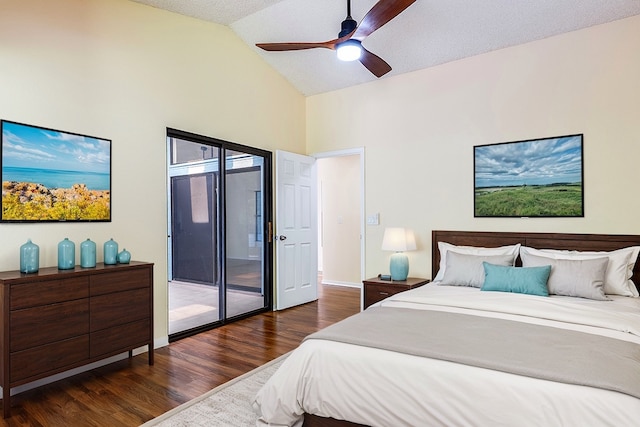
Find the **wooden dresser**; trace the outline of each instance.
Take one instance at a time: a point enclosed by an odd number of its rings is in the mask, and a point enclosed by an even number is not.
[[[24,274],[18,271],[0,272],[0,289],[2,332],[0,339],[1,359],[0,376],[3,389],[3,414],[5,418],[11,415],[10,392],[11,388],[128,351],[131,358],[133,349],[148,345],[148,364],[153,365],[153,264],[135,261],[128,264],[107,265],[99,264],[94,268],[82,268],[78,266],[69,270],[59,270],[55,267],[42,268],[38,273]]]

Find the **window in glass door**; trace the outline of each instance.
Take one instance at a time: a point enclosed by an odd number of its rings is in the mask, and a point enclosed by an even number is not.
[[[264,268],[262,229],[262,215],[258,216],[256,212],[261,212],[263,203],[261,196],[262,182],[264,171],[262,159],[240,151],[226,150],[226,206],[228,211],[236,214],[227,216],[226,225],[226,273],[227,297],[227,316],[230,317],[261,308],[264,302],[265,286],[263,274]]]

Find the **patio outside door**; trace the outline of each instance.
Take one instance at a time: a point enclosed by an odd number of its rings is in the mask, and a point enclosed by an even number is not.
[[[271,246],[268,242],[268,224],[270,220],[270,168],[271,156],[268,152],[169,129],[168,138],[170,211],[169,216],[169,336],[172,341],[240,318],[270,309],[272,297]]]

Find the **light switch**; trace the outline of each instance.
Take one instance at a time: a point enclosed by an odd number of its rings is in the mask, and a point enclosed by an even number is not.
[[[367,223],[367,225],[379,225],[379,213],[375,213],[375,214],[368,215],[366,219]]]

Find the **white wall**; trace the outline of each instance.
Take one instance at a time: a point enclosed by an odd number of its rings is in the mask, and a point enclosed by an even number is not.
[[[388,254],[379,250],[385,225],[412,227],[417,233],[418,251],[409,253],[412,276],[431,277],[431,229],[445,229],[640,234],[640,198],[635,196],[640,145],[640,16],[626,19],[534,42],[351,88],[307,98],[307,152],[331,151],[364,146],[366,151],[366,214],[380,212],[380,226],[366,226],[366,276],[374,276],[388,265]],[[494,219],[473,217],[473,146],[477,145],[570,134],[584,133],[585,218]]]
[[[167,337],[166,271],[167,218],[166,128],[170,127],[273,151],[279,149],[304,153],[305,104],[303,96],[263,61],[226,27],[208,23],[124,0],[3,0],[0,9],[0,118],[8,120],[112,139],[112,222],[96,224],[0,224],[0,270],[17,270],[19,266],[19,248],[29,237],[40,246],[40,266],[55,266],[57,262],[57,243],[66,236],[78,244],[88,237],[98,243],[98,259],[102,260],[102,243],[112,237],[131,252],[133,259],[155,263],[155,337]]]

